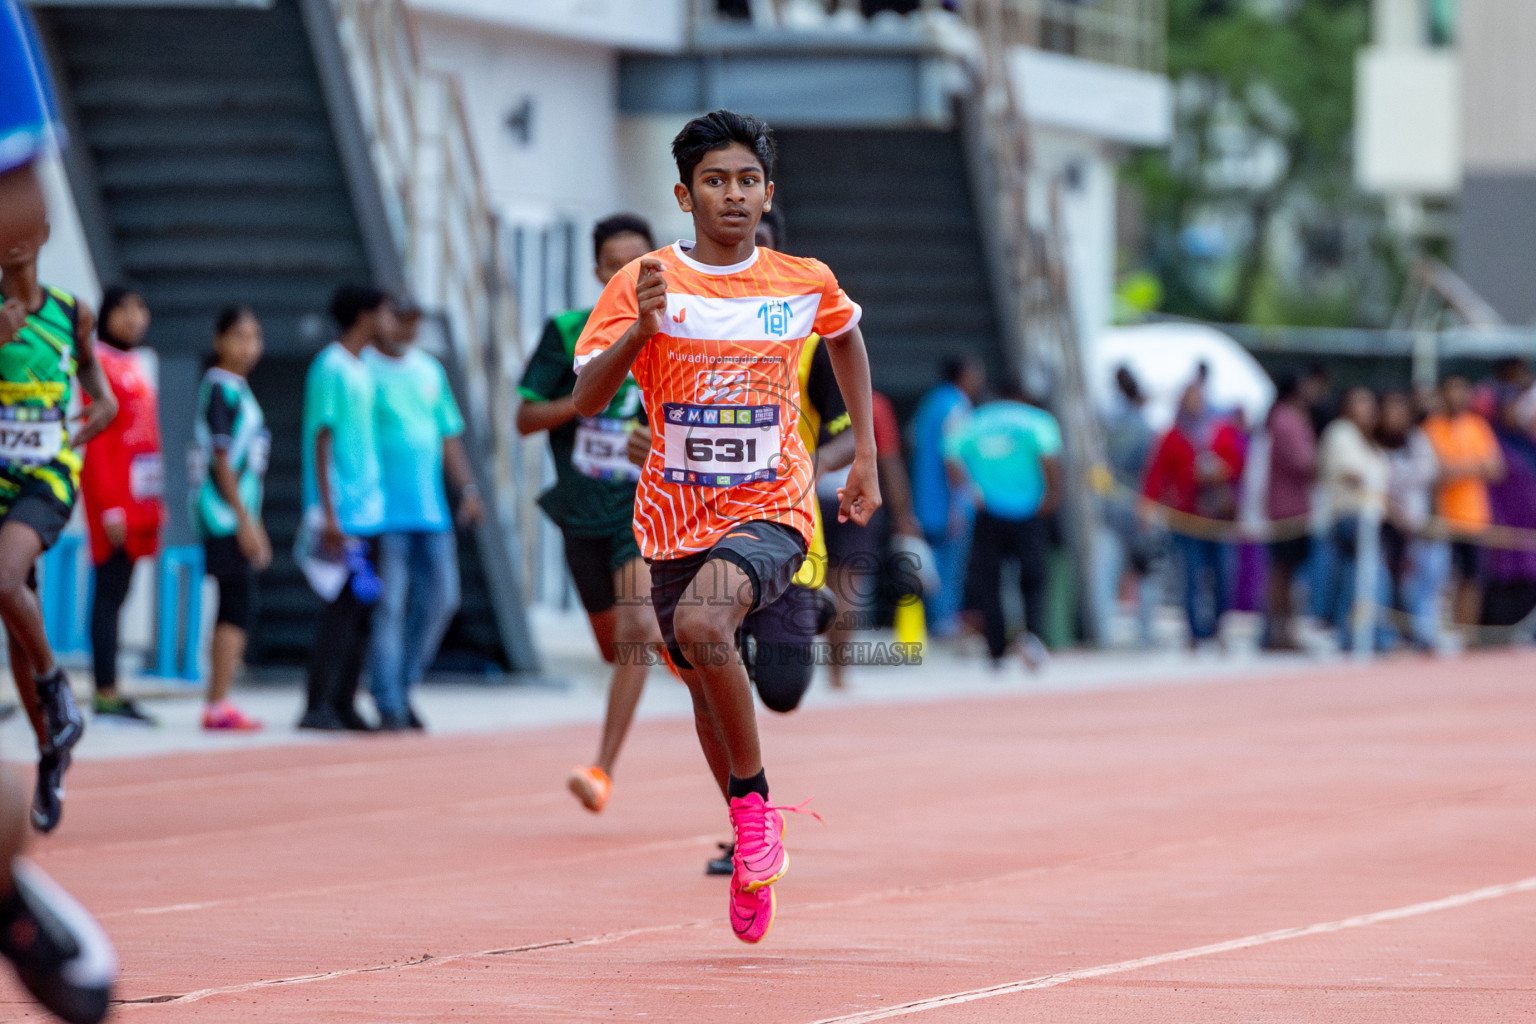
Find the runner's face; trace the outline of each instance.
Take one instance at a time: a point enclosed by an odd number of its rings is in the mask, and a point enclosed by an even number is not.
[[[217,345],[220,365],[239,376],[248,376],[259,362],[264,350],[264,339],[259,323],[253,316],[243,316],[218,338]]]
[[[764,210],[771,207],[773,184],[767,180],[760,161],[752,151],[740,143],[733,143],[726,148],[708,153],[694,171],[692,188],[677,190],[681,208],[693,216],[697,233],[722,246],[735,246],[752,237]]]
[[[19,243],[34,237],[45,225],[47,214],[44,192],[33,165],[28,164],[0,175],[0,260],[4,259],[7,252]]]
[[[397,358],[404,355],[411,345],[417,340],[422,314],[418,311],[413,310],[404,314],[396,312],[393,319],[394,327],[392,332],[380,335],[376,342],[378,348],[387,355]]]
[[[650,248],[644,236],[631,232],[625,232],[609,238],[602,244],[595,267],[596,277],[604,287],[623,267],[647,254]]]
[[[130,347],[136,347],[142,342],[149,328],[151,320],[148,306],[140,296],[131,293],[110,313],[111,323],[107,325],[110,335]]]
[[[29,236],[20,239],[8,249],[0,253],[0,272],[15,272],[35,262],[41,249],[49,239],[50,233],[49,225],[45,222],[40,228]]]
[[[373,328],[371,340],[377,347],[385,348],[399,335],[399,322],[394,305],[391,301],[386,301],[370,314],[373,319]]]

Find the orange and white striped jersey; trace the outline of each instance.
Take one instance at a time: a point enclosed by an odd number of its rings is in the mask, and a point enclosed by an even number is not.
[[[649,339],[631,370],[644,398],[654,440],[636,494],[635,531],[643,557],[653,560],[673,559],[708,550],[737,523],[766,520],[780,522],[812,541],[813,465],[798,432],[801,402],[797,368],[802,346],[811,333],[833,338],[857,325],[861,313],[823,263],[758,247],[748,259],[734,266],[712,267],[689,258],[692,243],[680,242],[648,255],[664,264],[668,291],[663,331]],[[575,370],[618,341],[639,317],[635,291],[641,264],[637,259],[608,283],[575,348]]]

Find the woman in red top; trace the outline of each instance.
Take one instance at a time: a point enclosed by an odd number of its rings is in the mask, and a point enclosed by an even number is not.
[[[142,297],[130,290],[114,286],[104,294],[99,322],[97,356],[121,410],[111,425],[87,444],[80,482],[96,571],[91,627],[96,691],[94,706],[96,716],[120,722],[148,725],[158,724],[133,701],[116,693],[119,621],[137,559],[157,553],[164,514],[162,499],[162,456],[156,386],[133,351],[141,345],[150,325],[150,313]]]
[[[1237,488],[1243,466],[1242,439],[1230,423],[1207,408],[1201,382],[1195,382],[1183,392],[1174,425],[1158,442],[1144,478],[1143,495],[1149,502],[1207,519],[1230,522],[1236,518]],[[1183,597],[1189,625],[1191,648],[1217,637],[1220,619],[1228,606],[1227,544],[1175,531],[1174,540],[1183,568]]]

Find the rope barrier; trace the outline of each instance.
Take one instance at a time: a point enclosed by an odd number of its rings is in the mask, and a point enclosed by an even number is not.
[[[1335,517],[1324,523],[1312,514],[1254,523],[1212,518],[1184,511],[1155,501],[1115,479],[1106,466],[1098,465],[1089,469],[1090,487],[1104,500],[1130,500],[1143,515],[1150,515],[1165,531],[1182,536],[1227,543],[1272,543],[1312,537],[1349,517]],[[1472,531],[1440,516],[1432,516],[1420,530],[1404,531],[1408,536],[1435,541],[1461,541],[1492,550],[1536,552],[1536,530],[1495,524]],[[1447,624],[1469,635],[1474,643],[1507,644],[1536,634],[1536,608],[1519,622],[1505,627],[1451,622]],[[1371,599],[1360,603],[1350,619],[1354,620],[1369,608],[1403,636],[1413,635],[1413,615]]]
[[[1313,536],[1325,528],[1354,517],[1334,517],[1331,522],[1321,523],[1312,514],[1251,523],[1206,517],[1157,502],[1115,479],[1107,468],[1101,465],[1089,470],[1090,486],[1101,499],[1111,500],[1115,498],[1131,501],[1169,532],[1198,539],[1232,543],[1272,543]],[[1421,529],[1402,532],[1421,539],[1460,541],[1493,550],[1536,552],[1536,529],[1491,524],[1481,528],[1470,528],[1439,516],[1432,516]]]

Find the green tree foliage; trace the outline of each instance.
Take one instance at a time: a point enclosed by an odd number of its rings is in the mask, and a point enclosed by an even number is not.
[[[1371,237],[1381,214],[1353,187],[1350,131],[1353,121],[1355,56],[1368,39],[1369,0],[1169,0],[1169,72],[1176,94],[1176,142],[1166,151],[1142,153],[1127,169],[1126,182],[1141,192],[1150,251],[1145,254],[1164,282],[1166,311],[1216,320],[1288,319],[1292,322],[1351,319],[1349,295],[1358,292],[1361,267],[1345,267],[1351,254],[1372,261],[1371,244],[1351,246],[1347,238]],[[1295,267],[1324,268],[1298,286]],[[1219,242],[1201,254],[1200,238]]]

